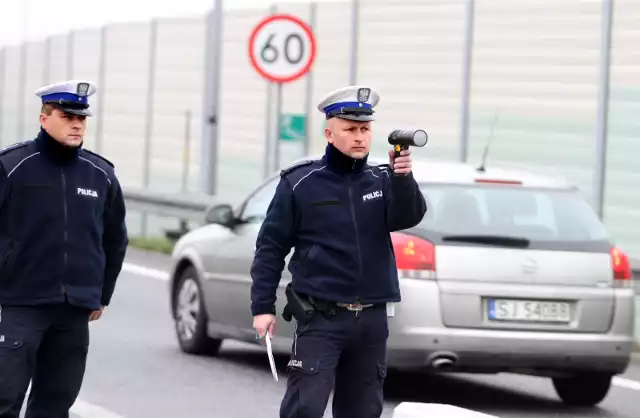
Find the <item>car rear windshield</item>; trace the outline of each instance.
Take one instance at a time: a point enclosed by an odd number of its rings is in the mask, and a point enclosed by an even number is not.
[[[497,184],[459,185],[422,184],[421,189],[427,201],[428,210],[418,228],[430,239],[437,243],[456,245],[492,245],[557,250],[580,251],[608,251],[610,247],[610,238],[608,232],[591,207],[578,191],[535,188]]]

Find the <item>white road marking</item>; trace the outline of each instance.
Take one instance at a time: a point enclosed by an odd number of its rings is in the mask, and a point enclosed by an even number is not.
[[[617,377],[614,377],[612,382],[614,385],[619,387],[637,391],[640,391],[640,382],[616,376]]]
[[[165,271],[154,269],[131,263],[124,263],[122,269],[122,270],[130,273],[163,281],[168,281],[169,277],[169,273]],[[612,384],[619,387],[636,391],[640,391],[640,382],[616,376],[612,379]],[[102,416],[98,416],[98,418],[102,418]]]
[[[498,418],[497,416],[485,414],[474,410],[459,407],[447,404],[432,403],[402,402],[394,409],[393,418],[411,418],[434,417],[465,418]]]
[[[125,418],[122,416],[110,411],[103,408],[78,399],[72,407],[70,412],[82,418]]]
[[[154,269],[135,264],[124,262],[121,270],[134,274],[149,277],[158,280],[165,281],[169,281],[169,276],[168,272],[156,269]]]

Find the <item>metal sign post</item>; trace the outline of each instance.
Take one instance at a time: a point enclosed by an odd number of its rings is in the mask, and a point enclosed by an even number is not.
[[[205,91],[203,109],[203,123],[202,182],[205,193],[216,194],[218,153],[219,105],[219,98],[223,36],[224,0],[214,0],[214,6],[207,20],[205,71]]]
[[[283,85],[297,80],[309,72],[315,59],[316,53],[316,42],[315,37],[310,26],[299,18],[285,14],[274,14],[259,22],[250,34],[248,45],[248,53],[251,64],[258,74],[277,87],[275,128],[276,132],[276,137],[274,141],[270,140],[270,128],[266,138],[266,153],[272,150],[274,157],[274,167],[265,167],[265,173],[280,169],[279,154],[279,148],[281,137],[282,91]]]

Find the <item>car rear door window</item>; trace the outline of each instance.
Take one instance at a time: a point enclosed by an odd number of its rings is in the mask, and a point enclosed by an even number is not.
[[[609,236],[606,229],[591,207],[577,190],[562,190],[491,184],[465,185],[421,184],[421,189],[428,203],[428,210],[419,228],[427,231],[430,239],[439,240],[446,236],[467,235],[487,235],[524,238],[531,242],[531,248],[572,250],[587,250],[597,248],[608,249]]]

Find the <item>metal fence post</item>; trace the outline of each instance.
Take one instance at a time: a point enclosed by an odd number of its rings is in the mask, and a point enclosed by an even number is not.
[[[596,209],[601,220],[604,216],[604,198],[606,178],[608,118],[609,106],[610,84],[610,64],[613,11],[614,4],[614,0],[603,0],[600,50],[598,94],[597,134],[596,153],[596,172],[594,198]]]
[[[277,150],[276,148],[278,139],[274,139],[274,133],[272,121],[273,121],[273,112],[272,108],[273,92],[275,84],[267,81],[267,87],[265,109],[266,114],[265,129],[265,151],[264,155],[263,178],[264,179],[268,178],[272,171],[272,162],[275,162]],[[272,14],[277,13],[277,7],[275,4],[270,6],[269,13]]]
[[[269,175],[271,171],[271,163],[272,159],[271,156],[273,147],[272,144],[272,105],[273,87],[272,83],[267,82],[266,102],[265,107],[266,105],[265,114],[266,118],[265,123],[265,146],[263,170],[263,178],[266,179]]]
[[[148,65],[147,90],[146,116],[143,155],[143,187],[148,189],[150,185],[151,171],[150,163],[154,118],[154,108],[156,73],[157,39],[158,35],[158,22],[155,18],[150,24],[149,50]],[[148,219],[146,213],[142,213],[142,219],[141,230],[142,236],[147,236],[147,229]]]
[[[98,71],[98,88],[100,88],[100,92],[97,96],[96,135],[95,142],[95,148],[97,153],[102,153],[102,148],[104,125],[103,119],[105,114],[104,109],[105,98],[106,70],[107,44],[108,27],[105,24],[100,31],[100,45]]]
[[[67,57],[66,67],[67,79],[72,79],[74,76],[74,71],[75,37],[73,29],[67,36],[67,52],[66,59]]]
[[[470,87],[472,75],[472,59],[474,32],[474,0],[465,0],[465,36],[463,56],[463,71],[461,95],[460,128],[460,139],[459,158],[461,162],[466,162],[468,156],[469,140],[469,113]]]
[[[186,194],[189,189],[188,181],[189,177],[190,153],[191,131],[192,113],[188,109],[185,113],[185,130],[184,135],[183,158],[183,170],[181,191]],[[186,219],[179,219],[179,230],[182,235],[188,232],[188,223]]]
[[[18,83],[18,97],[17,104],[18,102],[17,122],[18,120],[16,138],[9,139],[11,143],[24,141],[25,129],[25,119],[26,85],[27,63],[27,41],[25,39],[20,46],[20,53]]]
[[[43,71],[43,84],[50,84],[51,62],[50,64],[51,58],[51,45],[52,41],[50,36],[45,39],[44,44],[44,48]]]
[[[280,170],[280,153],[282,132],[282,128],[281,124],[282,120],[283,92],[284,87],[282,83],[276,83],[276,112],[275,123],[274,160],[273,167],[274,171]]]
[[[223,40],[224,0],[214,0],[214,8],[211,12],[207,27],[205,45],[206,49],[205,62],[205,91],[204,98],[202,147],[203,151],[202,170],[203,190],[209,194],[215,194],[217,183],[218,137],[219,119],[219,89],[221,74],[222,46]]]
[[[3,120],[4,110],[5,96],[6,72],[7,61],[6,57],[7,53],[7,47],[3,48],[0,48],[0,146],[4,145],[4,137]]]
[[[185,193],[189,190],[188,180],[189,175],[190,155],[191,128],[192,118],[192,112],[187,110],[185,113],[185,130],[184,135],[183,158],[183,165],[182,188],[182,192]]]
[[[147,92],[145,127],[143,165],[143,183],[144,187],[149,187],[151,175],[150,170],[151,150],[154,120],[154,104],[155,96],[157,49],[158,27],[158,21],[154,19],[150,24],[149,50],[148,63]]]
[[[305,135],[303,145],[303,157],[309,155],[311,146],[311,141],[310,116],[314,113],[313,100],[313,69],[310,69],[306,76],[306,102],[305,106],[307,115],[306,114],[305,127]],[[309,5],[309,25],[314,31],[317,24],[316,20],[317,10],[317,3],[311,2]]]
[[[359,36],[360,0],[352,0],[351,27],[351,36],[350,59],[351,57],[349,80],[350,85],[355,85],[357,80],[358,64]]]
[[[18,107],[17,118],[17,138],[10,138],[10,143],[24,141],[25,121],[26,86],[27,68],[27,56],[29,16],[29,12],[30,0],[22,0],[22,37],[19,49],[20,52],[18,74],[18,96],[17,101]]]

